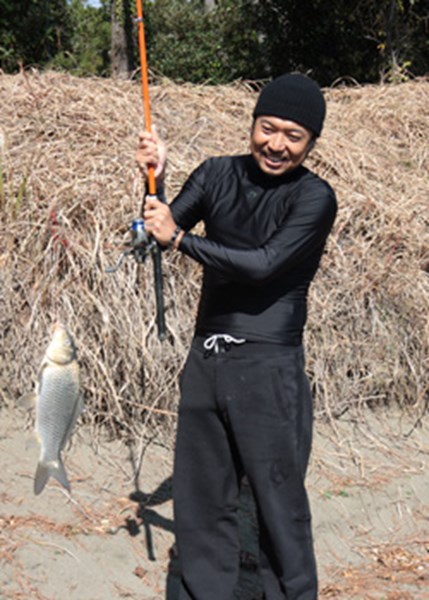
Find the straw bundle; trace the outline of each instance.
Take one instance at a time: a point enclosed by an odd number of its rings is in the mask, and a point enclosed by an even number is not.
[[[65,74],[32,72],[0,77],[1,122],[0,249],[0,404],[7,405],[29,388],[48,339],[50,323],[63,318],[75,336],[83,369],[88,421],[105,426],[116,435],[133,436],[145,425],[168,428],[174,424],[178,396],[177,381],[191,336],[200,284],[200,267],[179,254],[163,253],[169,341],[162,343],[157,340],[151,262],[141,268],[129,258],[116,274],[106,274],[103,268],[116,262],[132,218],[139,216],[143,185],[133,162],[138,132],[143,126],[140,86],[134,82],[74,78]],[[328,179],[338,194],[339,215],[310,296],[310,313],[306,337],[308,367],[319,415],[333,416],[363,404],[395,403],[422,411],[428,398],[429,278],[428,150],[427,146],[429,81],[421,80],[395,86],[374,86],[327,90],[328,118],[324,134],[309,160],[309,166]],[[207,156],[246,152],[255,92],[241,84],[216,87],[174,84],[160,79],[151,88],[153,120],[169,147],[169,173],[166,190],[171,199],[194,168]]]

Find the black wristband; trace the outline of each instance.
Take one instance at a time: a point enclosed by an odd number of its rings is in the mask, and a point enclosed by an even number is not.
[[[171,238],[168,244],[168,248],[172,248],[179,234],[182,230],[180,226],[177,226],[174,232],[173,233]]]

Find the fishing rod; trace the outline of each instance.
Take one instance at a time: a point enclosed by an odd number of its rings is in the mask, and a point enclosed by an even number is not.
[[[152,131],[151,113],[149,91],[148,68],[146,48],[145,33],[143,14],[143,9],[142,0],[136,0],[136,4],[137,16],[136,20],[138,31],[138,40],[140,60],[141,70],[141,82],[143,102],[145,122],[145,128],[150,134]],[[156,195],[156,184],[154,168],[153,166],[148,166],[148,189],[149,195]]]
[[[165,311],[163,293],[163,280],[161,260],[161,250],[160,246],[153,237],[148,235],[145,228],[143,217],[144,206],[146,198],[157,198],[155,167],[149,164],[147,175],[147,192],[144,196],[141,208],[141,217],[133,220],[131,228],[131,241],[128,245],[129,249],[123,252],[116,266],[106,268],[106,272],[114,272],[119,268],[124,257],[131,254],[138,263],[143,263],[148,255],[151,254],[153,262],[155,292],[157,312],[156,317],[158,332],[158,337],[162,342],[166,337]],[[148,70],[142,0],[136,0],[138,41],[141,71],[141,81],[145,127],[146,132],[152,133],[152,127],[149,88]]]

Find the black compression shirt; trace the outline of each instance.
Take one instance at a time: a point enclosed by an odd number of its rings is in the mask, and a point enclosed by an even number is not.
[[[174,221],[187,232],[181,241],[180,250],[203,265],[204,270],[202,291],[195,330],[199,334],[226,333],[252,341],[260,341],[292,345],[300,344],[306,319],[306,299],[309,286],[317,270],[326,240],[335,219],[336,201],[334,192],[326,182],[302,166],[280,177],[267,177],[259,168],[251,155],[210,158],[194,171],[171,206]],[[201,220],[205,223],[206,238],[188,233]]]

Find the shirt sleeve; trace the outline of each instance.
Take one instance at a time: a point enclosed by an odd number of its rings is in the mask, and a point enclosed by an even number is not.
[[[187,180],[179,193],[170,205],[171,213],[176,224],[186,231],[191,230],[197,223],[203,219],[203,202],[205,195],[205,184],[207,177],[209,168],[208,161],[204,161],[197,169],[196,168]]]
[[[265,243],[258,248],[240,249],[229,247],[199,236],[187,233],[182,239],[179,250],[203,265],[217,270],[235,281],[257,285],[262,284],[295,267],[313,253],[322,250],[335,219],[337,209],[335,195],[329,187],[324,187],[303,195],[295,201],[283,223]]]

